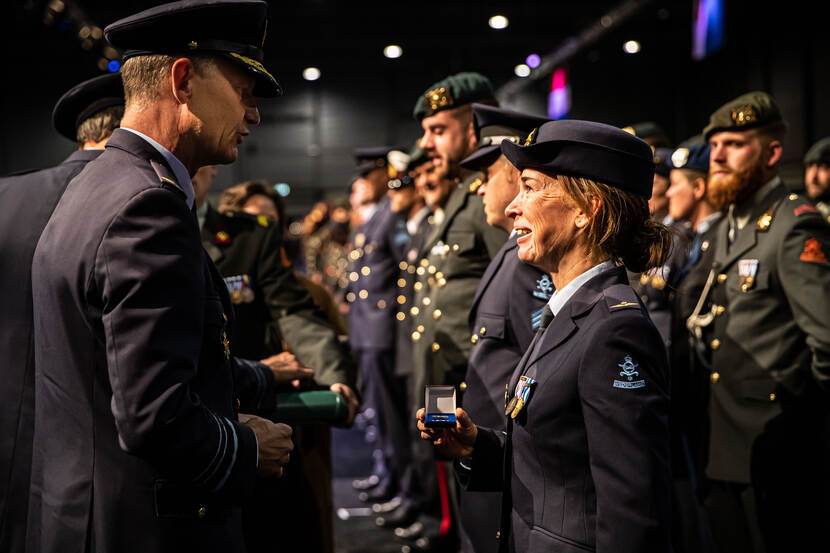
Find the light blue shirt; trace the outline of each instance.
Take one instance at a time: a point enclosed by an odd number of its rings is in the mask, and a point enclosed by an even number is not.
[[[602,272],[615,267],[615,263],[609,260],[592,267],[575,278],[560,290],[555,291],[549,300],[548,305],[554,316],[557,316],[566,303],[574,294],[578,290],[588,281]]]
[[[130,132],[142,138],[150,144],[161,154],[172,170],[176,179],[178,186],[185,194],[188,207],[192,210],[195,199],[195,194],[191,180],[188,171],[178,158],[167,149],[150,137],[136,130],[125,127],[121,127],[122,129]]]

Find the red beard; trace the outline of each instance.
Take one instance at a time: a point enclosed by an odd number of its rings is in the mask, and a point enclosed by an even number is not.
[[[721,210],[732,204],[740,204],[749,197],[764,184],[764,173],[765,159],[760,158],[747,168],[731,172],[727,175],[710,176],[707,183],[707,197],[709,201],[716,210]]]

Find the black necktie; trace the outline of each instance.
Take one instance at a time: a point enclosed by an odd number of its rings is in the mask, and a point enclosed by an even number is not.
[[[552,312],[549,305],[546,305],[543,310],[540,321],[540,328],[543,329],[547,327],[554,318],[554,314]]]

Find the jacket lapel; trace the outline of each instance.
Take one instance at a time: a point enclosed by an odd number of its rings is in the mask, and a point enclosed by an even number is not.
[[[463,207],[466,203],[467,189],[459,184],[451,194],[444,209],[445,215],[442,223],[434,228],[425,242],[419,254],[419,258],[427,257],[431,249],[443,236],[454,217]]]
[[[718,254],[719,270],[723,271],[742,255],[757,244],[757,235],[759,231],[758,222],[761,216],[778,200],[786,193],[784,186],[780,183],[752,207],[749,220],[744,228],[739,231],[734,243],[728,249],[728,222],[724,223],[719,234],[719,241]]]
[[[506,256],[511,254],[517,247],[516,241],[518,237],[508,238],[508,241],[493,260],[488,265],[484,274],[481,279],[476,291],[470,312],[469,320],[470,324],[474,323],[473,319],[479,301],[490,282],[500,269]]]

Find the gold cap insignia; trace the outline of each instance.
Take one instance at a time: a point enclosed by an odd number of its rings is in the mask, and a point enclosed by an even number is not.
[[[446,108],[454,104],[453,98],[446,86],[428,91],[425,95],[425,99],[431,113],[433,113],[443,108]]]
[[[187,45],[187,47],[191,50],[195,50],[197,47],[198,49],[198,43],[195,41],[190,41]]]
[[[620,129],[632,135],[636,136],[636,133],[633,127],[631,126],[627,126]]]
[[[755,108],[750,104],[745,104],[733,109],[731,113],[731,119],[735,125],[741,127],[756,122],[758,118]]]
[[[524,147],[531,145],[533,142],[534,137],[537,131],[537,129],[533,129],[524,142]]]
[[[671,159],[672,163],[675,168],[681,168],[687,164],[689,157],[689,150],[686,148],[677,148],[672,154]]]

